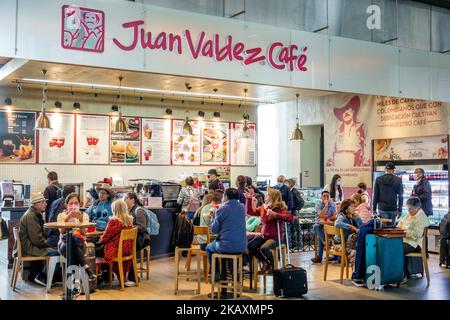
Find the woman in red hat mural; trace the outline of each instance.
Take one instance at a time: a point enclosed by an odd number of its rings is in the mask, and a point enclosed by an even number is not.
[[[369,165],[367,158],[364,154],[366,131],[364,124],[361,123],[357,117],[360,106],[360,100],[359,96],[353,96],[346,105],[340,108],[334,108],[333,111],[335,116],[340,122],[337,132],[332,158],[327,161],[327,166],[340,166],[344,164],[348,165],[352,163],[354,167],[359,167]]]

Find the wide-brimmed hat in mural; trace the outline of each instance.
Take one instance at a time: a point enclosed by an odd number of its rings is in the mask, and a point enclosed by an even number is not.
[[[359,96],[353,96],[347,103],[346,105],[340,108],[334,108],[333,111],[337,119],[341,120],[339,121],[344,121],[344,115],[346,111],[352,109],[354,117],[358,112],[360,107],[360,100]]]

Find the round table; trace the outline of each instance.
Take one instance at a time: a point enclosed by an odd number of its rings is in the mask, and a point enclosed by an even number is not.
[[[67,263],[70,263],[71,259],[72,236],[73,229],[84,228],[88,228],[97,224],[93,222],[83,222],[79,223],[67,222],[50,222],[45,224],[44,223],[44,227],[48,229],[58,229],[62,228],[67,230],[67,238],[66,255],[66,259]],[[72,296],[70,292],[69,286],[67,286],[65,296],[66,300],[71,300]],[[66,270],[66,277],[68,276],[69,270],[69,265],[67,265]]]

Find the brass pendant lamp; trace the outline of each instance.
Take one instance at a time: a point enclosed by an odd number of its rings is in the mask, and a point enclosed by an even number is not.
[[[127,124],[125,120],[122,116],[121,105],[121,86],[123,78],[121,75],[119,78],[120,83],[119,92],[119,117],[116,122],[114,128],[114,132],[122,133],[126,133],[128,132],[128,128]]]
[[[296,127],[293,132],[291,140],[298,141],[303,141],[303,134],[300,128],[299,124],[299,120],[298,103],[299,95],[297,92],[296,96],[297,102],[297,112],[296,123]]]
[[[36,122],[35,129],[38,130],[52,130],[49,118],[48,117],[45,112],[46,104],[46,94],[47,90],[46,85],[45,79],[46,81],[46,76],[47,70],[43,69],[42,71],[44,79],[43,90],[43,97],[42,101],[41,112]]]
[[[247,88],[244,88],[244,101],[245,111],[243,115],[244,120],[244,124],[242,130],[242,134],[241,138],[243,139],[247,139],[251,138],[250,129],[248,125],[249,116],[247,113],[247,107],[246,98],[248,90]]]

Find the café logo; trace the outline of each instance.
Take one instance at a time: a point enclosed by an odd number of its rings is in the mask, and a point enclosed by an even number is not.
[[[69,5],[64,5],[62,8],[62,29],[61,42],[63,48],[77,50],[102,53],[104,50],[104,31],[105,15],[103,11],[75,6]]]
[[[157,50],[169,53],[175,53],[179,55],[189,54],[195,61],[202,57],[213,59],[217,62],[226,61],[236,61],[246,66],[254,64],[267,65],[277,70],[285,70],[291,72],[306,72],[308,68],[307,46],[302,47],[295,44],[286,44],[282,42],[270,43],[267,47],[249,46],[245,43],[234,39],[232,35],[208,34],[204,31],[198,32],[187,29],[181,34],[168,33],[163,31],[158,33],[146,30],[144,20],[134,20],[121,24],[127,38],[120,40],[115,37],[111,40],[118,49],[128,52],[139,48],[145,50]],[[104,27],[105,15],[103,11],[64,5],[63,10],[63,29],[62,44],[63,48],[95,52],[103,52],[104,46]]]

